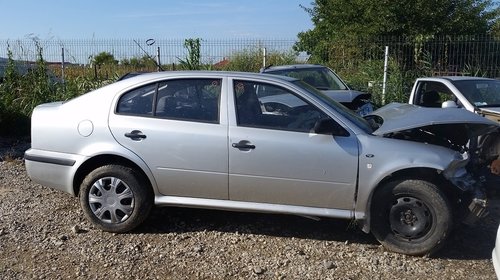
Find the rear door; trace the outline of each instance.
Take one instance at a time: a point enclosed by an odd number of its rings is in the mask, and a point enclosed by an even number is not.
[[[247,80],[234,80],[229,82],[233,89],[229,102],[230,112],[229,141],[229,196],[231,200],[341,209],[349,210],[353,208],[357,175],[358,153],[358,143],[355,136],[337,137],[330,135],[315,134],[311,132],[317,120],[330,117],[292,91],[279,85]]]
[[[160,193],[164,195],[224,199],[228,199],[228,152],[226,106],[221,106],[222,96],[224,90],[223,79],[215,77],[171,79],[148,84],[133,89],[121,95],[117,102],[116,111],[110,114],[109,123],[110,129],[118,142],[135,153],[144,160],[151,170],[156,180]]]

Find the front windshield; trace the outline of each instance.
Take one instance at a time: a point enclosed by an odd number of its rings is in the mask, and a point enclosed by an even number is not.
[[[295,78],[302,80],[320,90],[347,90],[348,88],[340,78],[328,68],[324,67],[319,67],[315,68],[297,68],[267,72],[265,73],[287,76]]]
[[[453,83],[458,90],[467,98],[469,102],[477,107],[500,107],[500,81],[496,80],[464,80],[460,81],[454,81]]]
[[[307,91],[331,107],[337,112],[350,121],[355,124],[364,131],[371,134],[374,130],[367,121],[343,105],[329,97],[314,87],[305,82],[300,80],[295,80],[297,81],[291,82]]]

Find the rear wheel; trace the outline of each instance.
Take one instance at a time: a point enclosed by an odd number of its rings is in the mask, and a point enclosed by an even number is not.
[[[453,224],[452,209],[445,195],[433,184],[429,182],[420,180],[401,180],[389,182],[374,194],[371,211],[372,218],[372,232],[379,242],[391,251],[411,255],[424,255],[433,253],[440,248],[452,229]]]
[[[153,203],[153,195],[151,190],[138,173],[131,168],[117,165],[106,165],[98,168],[89,173],[81,184],[79,196],[81,205],[88,219],[95,225],[105,231],[114,232],[126,232],[132,230],[144,221],[149,213]]]

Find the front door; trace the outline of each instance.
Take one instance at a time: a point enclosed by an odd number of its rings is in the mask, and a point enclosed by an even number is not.
[[[233,91],[235,115],[234,125],[229,125],[229,196],[230,200],[340,209],[353,209],[355,189],[357,177],[358,153],[358,143],[355,136],[336,137],[311,132],[317,120],[330,117],[291,91],[277,85],[265,84],[246,80],[234,80]]]

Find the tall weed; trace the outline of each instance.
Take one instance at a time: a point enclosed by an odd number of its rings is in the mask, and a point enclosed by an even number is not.
[[[221,70],[233,71],[254,72],[258,72],[263,66],[264,55],[261,47],[254,47],[236,53],[232,56],[227,65],[225,65]],[[266,66],[271,65],[278,65],[293,64],[298,62],[296,60],[297,56],[295,52],[284,52],[272,51],[267,54],[266,61]]]

